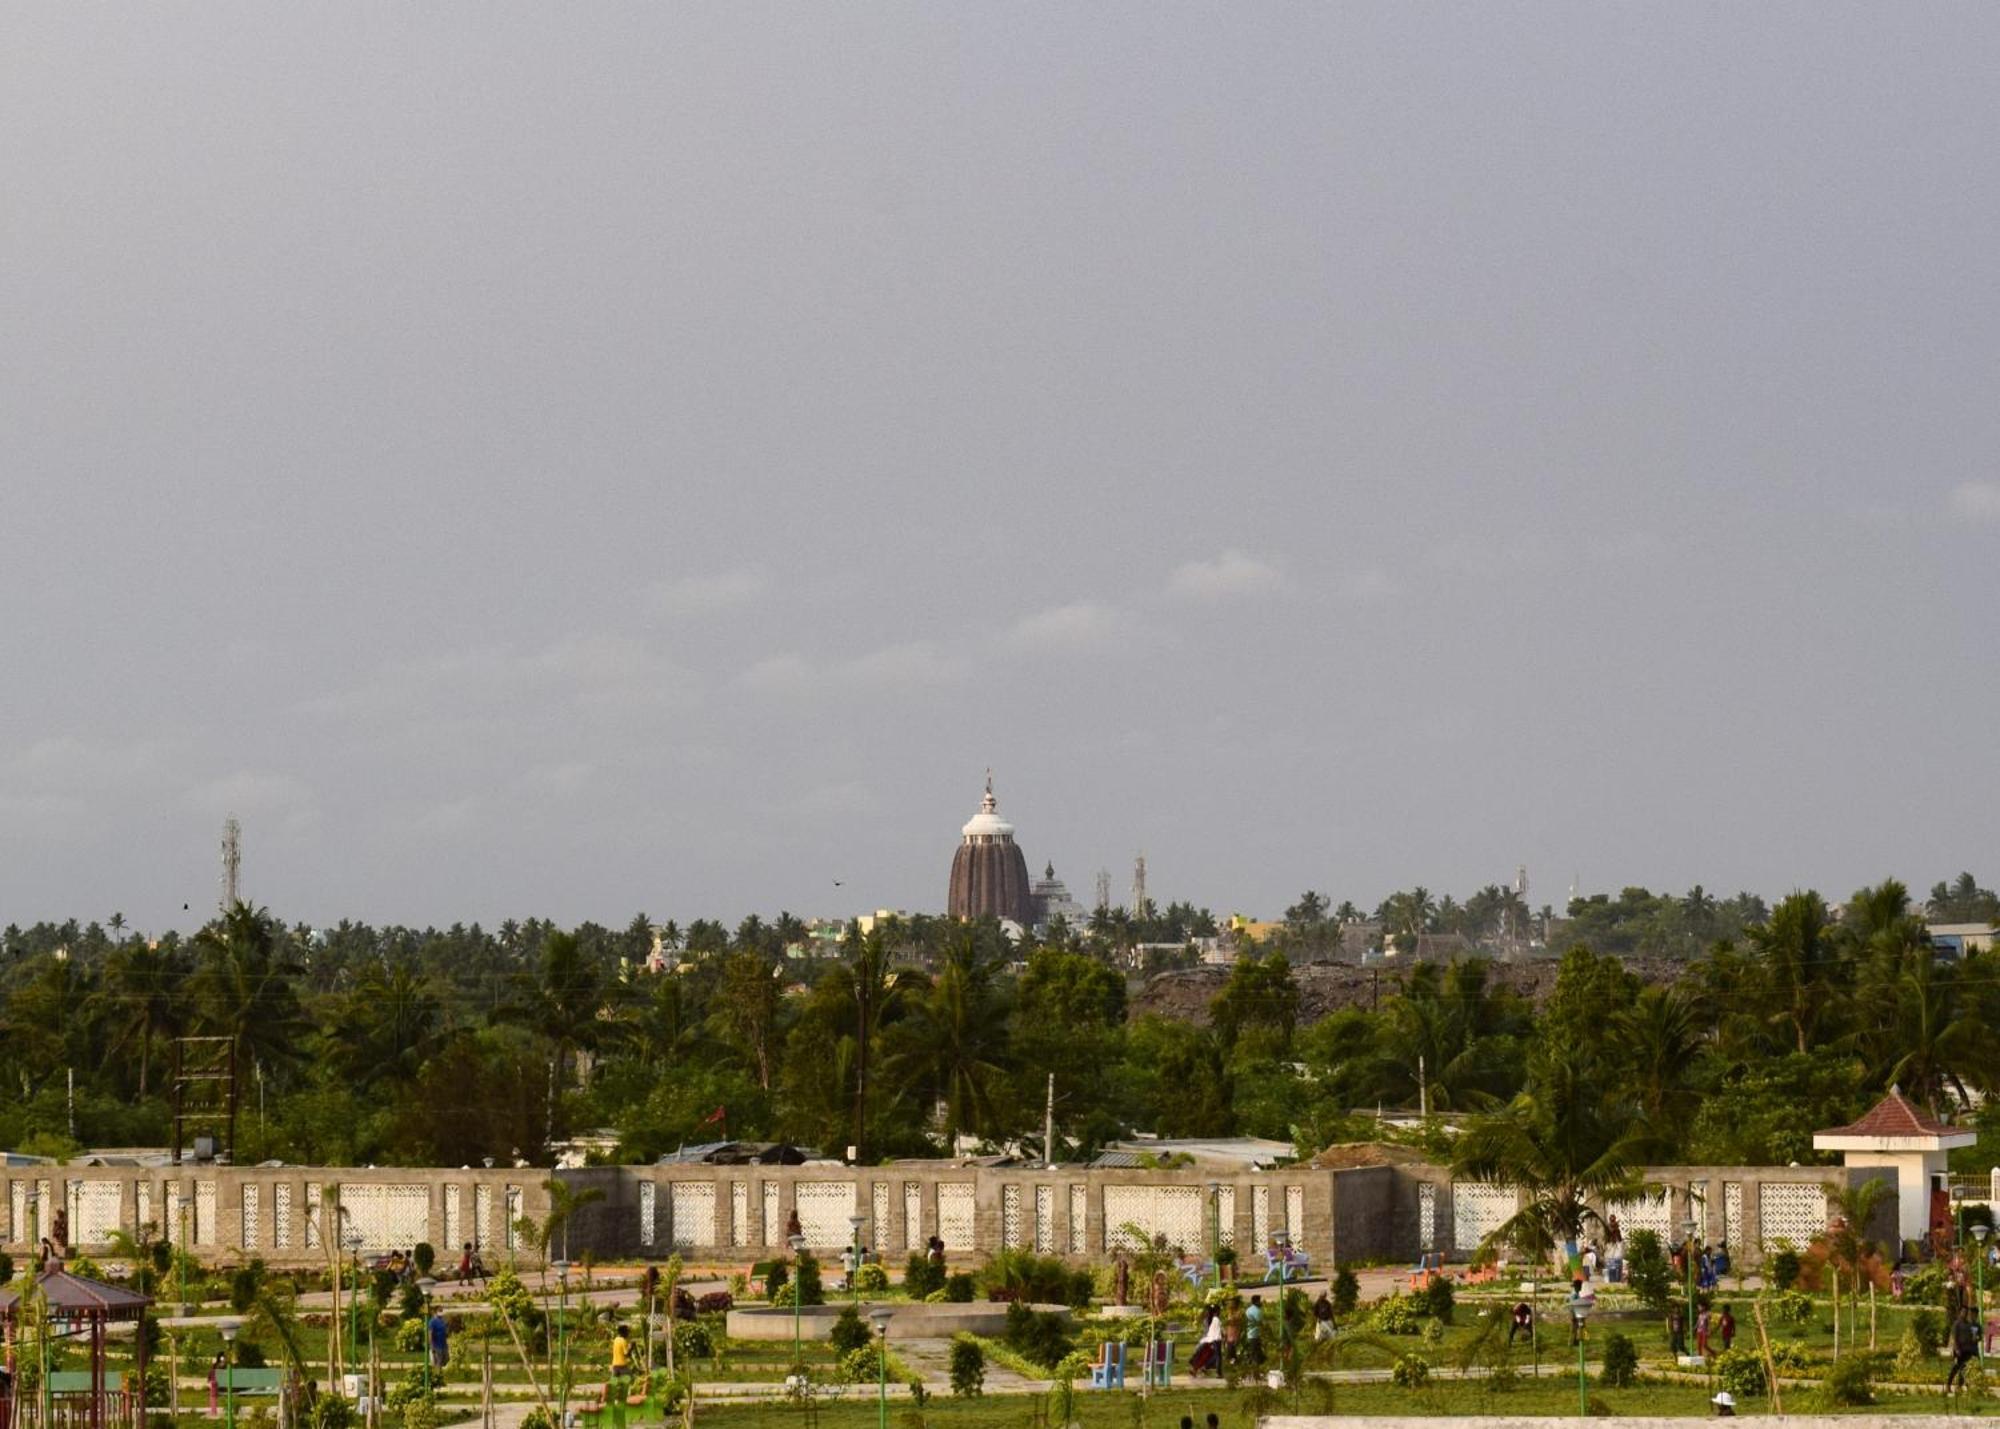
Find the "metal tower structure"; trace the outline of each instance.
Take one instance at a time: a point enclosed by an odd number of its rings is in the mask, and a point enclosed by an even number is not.
[[[240,900],[241,830],[239,822],[232,814],[225,822],[221,846],[221,891],[220,910],[226,915]]]
[[[227,1036],[188,1036],[175,1039],[171,1096],[173,1130],[172,1163],[179,1166],[186,1151],[193,1151],[196,1160],[233,1160],[237,1097],[236,1093],[235,1038]]]
[[[1136,918],[1145,917],[1148,905],[1146,889],[1146,862],[1144,854],[1140,852],[1135,859],[1132,886],[1132,894],[1131,913]]]

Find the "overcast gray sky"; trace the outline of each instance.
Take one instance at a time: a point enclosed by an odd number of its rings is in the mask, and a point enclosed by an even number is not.
[[[1155,894],[1270,916],[1306,886],[1367,902],[1415,881],[1458,894],[1529,865],[1535,903],[1632,883],[1767,891],[2000,870],[1995,549],[2000,539],[1999,8],[1988,5],[91,5],[15,6],[0,53],[0,525],[0,920],[111,914],[158,931],[213,906],[221,820],[242,817],[247,891],[290,920],[450,921],[941,908],[951,850],[989,764],[1033,865],[1052,859],[1079,895],[1144,849]]]

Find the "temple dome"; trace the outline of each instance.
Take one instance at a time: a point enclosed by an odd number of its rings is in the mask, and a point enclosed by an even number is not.
[[[1032,891],[1024,853],[1014,841],[1014,826],[999,815],[990,772],[979,811],[962,827],[960,843],[954,855],[949,882],[947,914],[966,919],[992,917],[1029,927],[1033,910]]]

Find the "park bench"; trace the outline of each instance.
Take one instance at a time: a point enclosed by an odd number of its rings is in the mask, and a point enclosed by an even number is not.
[[[1443,1252],[1428,1252],[1421,1256],[1417,1264],[1409,1273],[1407,1284],[1408,1292],[1415,1293],[1427,1289],[1443,1276]]]
[[[1310,1257],[1308,1253],[1295,1247],[1271,1247],[1264,1252],[1267,1264],[1265,1279],[1268,1282],[1274,1280],[1281,1284],[1292,1278],[1304,1278],[1310,1274]]]

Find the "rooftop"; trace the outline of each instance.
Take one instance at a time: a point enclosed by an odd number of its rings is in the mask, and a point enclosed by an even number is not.
[[[1849,1124],[1814,1133],[1814,1144],[1817,1149],[1863,1149],[1842,1144],[1857,1141],[1886,1143],[1916,1141],[1932,1142],[1942,1145],[1970,1145],[1976,1138],[1974,1133],[1941,1121],[1903,1095],[1898,1088],[1893,1087],[1887,1095],[1859,1119]]]

